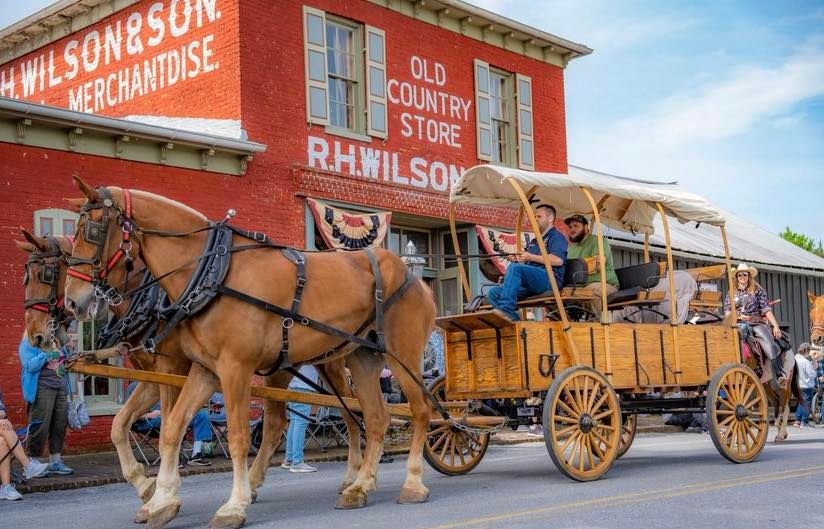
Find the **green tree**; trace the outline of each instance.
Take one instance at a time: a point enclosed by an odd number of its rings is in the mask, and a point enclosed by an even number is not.
[[[820,238],[817,243],[813,238],[797,232],[795,232],[788,227],[786,227],[784,231],[779,235],[784,239],[812,253],[821,257],[824,257],[824,247]]]

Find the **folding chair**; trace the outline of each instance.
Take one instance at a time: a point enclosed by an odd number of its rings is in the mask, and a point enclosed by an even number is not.
[[[25,451],[26,450],[29,437],[33,429],[37,428],[42,424],[43,420],[34,420],[26,426],[15,431],[19,442]],[[11,474],[12,482],[15,484],[22,484],[26,482],[25,476],[17,473],[12,467]],[[6,457],[13,458],[12,451],[15,448],[12,446]]]
[[[216,393],[210,398],[209,405],[209,420],[213,435],[224,456],[228,459],[232,458],[228,449],[228,425],[225,410],[225,402],[222,393]],[[250,451],[252,455],[256,454],[262,440],[262,433],[261,428],[263,419],[261,414],[261,418],[249,420],[250,432]],[[253,403],[250,408],[257,408],[260,406]],[[258,440],[256,444],[255,440],[257,436]]]
[[[160,436],[160,427],[150,425],[144,420],[138,420],[133,423],[130,429],[129,433],[133,446],[133,450],[147,466],[155,466],[161,459],[158,447],[153,441],[157,441]],[[185,464],[189,458],[182,443],[179,452],[180,462]],[[191,432],[193,428],[189,424],[184,435],[184,440]],[[152,452],[154,457],[150,462],[147,452]]]

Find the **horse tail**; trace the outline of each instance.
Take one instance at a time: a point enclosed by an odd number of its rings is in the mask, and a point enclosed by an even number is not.
[[[800,389],[798,383],[798,371],[797,366],[793,366],[793,373],[790,382],[792,391],[799,405],[807,405],[806,400],[804,397],[803,393]]]

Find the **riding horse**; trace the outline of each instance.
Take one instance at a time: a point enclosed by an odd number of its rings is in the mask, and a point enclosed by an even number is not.
[[[37,237],[24,229],[20,229],[26,241],[15,241],[18,247],[29,254],[24,281],[26,288],[26,329],[30,342],[39,348],[52,349],[57,342],[65,343],[65,338],[55,339],[55,328],[63,335],[68,318],[62,313],[66,273],[65,259],[71,254],[72,242],[68,237]],[[133,485],[144,503],[150,499],[155,489],[155,477],[147,478],[144,466],[137,461],[129,443],[129,432],[134,421],[150,410],[156,401],[161,400],[161,409],[170,410],[179,392],[177,388],[139,381],[131,394],[115,416],[112,423],[111,438],[117,452],[124,478]],[[266,400],[264,404],[263,440],[252,467],[251,480],[253,496],[262,484],[272,455],[286,425],[285,403]],[[163,346],[163,354],[151,354],[138,347],[129,352],[129,360],[138,369],[156,372],[185,375],[192,364],[179,349],[175,334],[171,332]],[[320,373],[329,384],[335,384],[345,396],[352,396],[345,378],[345,368],[341,359],[321,367]],[[349,448],[349,465],[341,487],[345,488],[354,481],[361,462],[360,444],[352,441]],[[286,388],[293,375],[286,372],[280,372],[264,379],[268,386]],[[130,300],[110,307],[117,321],[121,321],[129,312]],[[348,416],[344,416],[350,439],[360,439],[359,424]],[[134,288],[139,284],[140,276],[135,274],[125,288]],[[148,328],[129,338],[136,343],[141,342]],[[146,513],[139,513],[135,521],[146,521]]]
[[[76,176],[74,180],[86,198],[77,202],[81,215],[70,267],[91,271],[92,283],[69,277],[66,283],[66,307],[83,321],[102,311],[101,298],[111,297],[111,287],[100,275],[101,267],[121,249],[133,246],[171,300],[183,309],[208,297],[206,309],[175,322],[183,350],[194,363],[160,437],[161,463],[154,496],[146,505],[150,527],[162,527],[177,515],[180,505],[177,493],[180,482],[176,461],[184,426],[219,383],[225,396],[233,467],[233,485],[230,499],[214,514],[209,527],[238,527],[244,523],[251,493],[245,456],[249,442],[248,408],[253,374],[260,370],[272,370],[284,364],[322,363],[345,356],[363,412],[367,441],[365,454],[355,482],[343,491],[337,503],[342,509],[365,506],[368,492],[376,488],[376,470],[389,417],[381,399],[378,374],[387,362],[408,398],[413,418],[414,433],[399,502],[423,502],[429,497],[422,480],[422,450],[431,410],[421,379],[420,368],[425,342],[434,324],[435,308],[431,293],[421,281],[410,277],[402,260],[385,250],[299,254],[300,260],[286,249],[272,244],[264,234],[245,232],[233,227],[227,236],[225,223],[212,223],[195,210],[159,195],[114,187],[93,189]],[[214,269],[199,265],[228,255],[232,259],[218,279]],[[111,269],[107,280],[115,283],[122,271]],[[208,277],[209,285],[197,280]]]
[[[811,343],[818,347],[824,346],[824,295],[817,296],[813,293],[808,291],[808,297],[811,307],[809,315],[810,323],[810,335]]]

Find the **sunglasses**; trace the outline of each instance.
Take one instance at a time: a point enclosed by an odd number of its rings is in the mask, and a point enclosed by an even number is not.
[[[747,272],[740,272],[735,275],[738,277],[749,277],[749,273]]]

